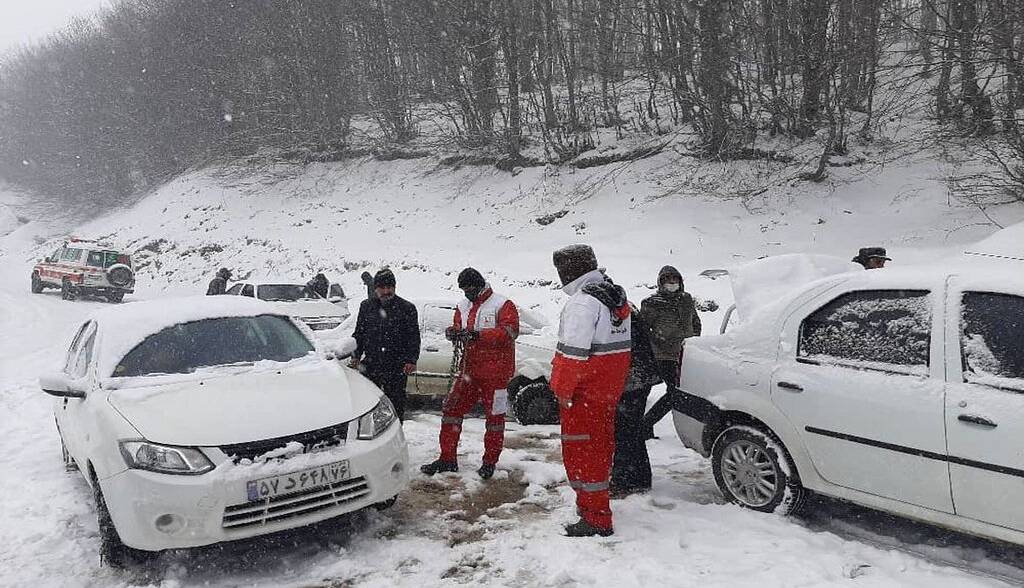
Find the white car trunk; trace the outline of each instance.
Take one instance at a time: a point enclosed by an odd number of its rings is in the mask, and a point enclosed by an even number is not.
[[[148,441],[172,445],[213,446],[275,438],[318,429],[353,420],[372,409],[379,400],[373,393],[360,387],[354,391],[339,367],[326,365],[302,372],[272,371],[202,379],[153,387],[120,389],[110,392],[109,401]]]

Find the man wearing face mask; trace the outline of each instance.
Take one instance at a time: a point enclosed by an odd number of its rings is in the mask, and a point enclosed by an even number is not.
[[[683,281],[680,272],[672,266],[665,266],[658,273],[658,291],[642,301],[640,313],[650,332],[650,340],[662,379],[666,384],[666,392],[644,416],[644,425],[648,438],[653,437],[653,426],[673,409],[679,403],[678,379],[679,367],[685,339],[701,335],[701,323],[692,296],[683,290]]]
[[[458,285],[465,295],[458,303],[451,326],[446,331],[446,337],[456,345],[465,345],[460,371],[443,405],[442,419],[439,437],[440,458],[420,467],[423,473],[429,475],[441,472],[458,470],[457,451],[464,416],[478,402],[482,403],[486,413],[483,460],[477,474],[485,480],[492,477],[503,445],[505,420],[508,404],[507,385],[515,370],[515,341],[519,333],[518,310],[512,301],[494,292],[479,272],[472,268],[466,268],[458,275]]]
[[[613,534],[612,516],[609,500],[609,480],[614,449],[616,408],[624,389],[631,362],[631,331],[630,308],[623,289],[613,283],[598,267],[593,249],[586,245],[573,245],[555,251],[552,258],[565,292],[570,296],[560,315],[558,341],[552,367],[550,387],[560,404],[562,454],[568,480],[575,492],[580,521],[564,527],[569,537],[608,536]]]
[[[361,302],[353,337],[358,345],[352,356],[351,367],[358,369],[379,387],[393,404],[400,419],[404,419],[407,378],[415,369],[420,349],[420,336],[416,306],[396,295],[395,290],[396,282],[394,274],[388,269],[382,269],[373,277],[374,297]]]

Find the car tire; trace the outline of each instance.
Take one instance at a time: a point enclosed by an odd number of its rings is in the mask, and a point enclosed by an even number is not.
[[[100,562],[116,569],[122,569],[145,563],[155,558],[160,552],[151,552],[135,549],[124,545],[115,527],[104,499],[98,480],[93,476],[93,485],[100,539]]]
[[[718,436],[713,445],[711,458],[713,474],[717,485],[727,500],[742,507],[757,511],[787,515],[795,513],[801,504],[805,492],[795,474],[796,470],[783,446],[771,433],[748,426],[730,426]]]
[[[558,402],[544,380],[529,383],[521,387],[516,395],[513,405],[513,413],[519,423],[524,425],[537,424],[558,424],[560,420]]]
[[[74,289],[70,281],[66,279],[62,279],[61,294],[63,300],[75,300],[75,294]]]
[[[33,272],[31,276],[31,292],[35,294],[42,293],[44,286],[38,274],[38,273]]]
[[[121,303],[125,295],[125,292],[119,292],[115,293],[106,295],[107,300],[112,303]]]

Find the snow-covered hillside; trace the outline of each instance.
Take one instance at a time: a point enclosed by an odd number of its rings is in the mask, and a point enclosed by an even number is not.
[[[321,528],[284,539],[164,556],[165,571],[139,577],[98,568],[96,524],[87,488],[78,475],[64,473],[48,399],[37,389],[35,377],[56,366],[70,329],[100,302],[63,302],[56,293],[29,294],[29,275],[33,262],[68,234],[101,239],[135,252],[141,268],[136,294],[125,301],[201,292],[217,267],[230,266],[239,277],[260,273],[306,277],[319,270],[340,279],[355,302],[363,290],[357,274],[389,264],[397,274],[399,294],[409,297],[455,296],[455,274],[468,264],[477,267],[503,292],[553,318],[564,295],[556,289],[550,251],[569,242],[590,242],[609,273],[638,301],[647,294],[661,265],[677,265],[694,294],[726,304],[730,295],[726,281],[698,277],[699,272],[777,253],[807,251],[851,257],[861,245],[886,245],[896,265],[944,258],[996,230],[989,217],[1005,225],[1024,219],[1024,206],[1010,205],[983,211],[949,200],[943,178],[950,172],[935,154],[922,152],[886,166],[835,168],[830,183],[774,182],[766,192],[740,199],[734,190],[757,183],[757,163],[703,163],[669,152],[635,162],[582,169],[526,168],[513,175],[489,168],[443,168],[433,159],[385,162],[368,159],[244,173],[234,170],[205,171],[178,178],[137,203],[74,227],[58,216],[41,217],[8,198],[18,215],[29,218],[0,239],[0,420],[0,494],[0,586],[108,586],[150,582],[168,586],[429,586],[471,584],[522,586],[817,586],[834,585],[950,587],[1000,585],[976,572],[1021,573],[992,558],[1003,551],[988,543],[835,505],[824,505],[820,514],[793,521],[722,505],[706,462],[680,445],[666,420],[651,447],[656,477],[652,493],[615,502],[616,535],[609,539],[578,541],[559,536],[560,526],[574,516],[570,491],[563,483],[555,428],[509,426],[509,445],[494,481],[482,485],[471,469],[435,480],[417,479],[393,511],[354,518],[347,526]],[[421,413],[405,424],[415,464],[434,458],[439,417]],[[472,421],[461,446],[466,467],[479,462],[483,423]],[[971,566],[973,572],[936,564],[905,550]],[[702,316],[714,330],[720,311]]]

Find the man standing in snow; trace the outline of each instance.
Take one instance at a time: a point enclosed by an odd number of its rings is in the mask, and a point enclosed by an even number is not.
[[[317,273],[313,279],[306,283],[306,288],[310,294],[314,294],[319,297],[325,299],[328,297],[329,283],[326,277],[323,273]]]
[[[393,404],[399,419],[404,420],[407,378],[415,369],[420,350],[420,334],[416,306],[395,294],[396,278],[389,269],[382,269],[373,278],[375,296],[361,303],[353,336],[358,346],[353,353],[351,365],[358,369],[379,387]]]
[[[666,392],[645,415],[644,420],[648,438],[653,437],[653,426],[674,408],[680,405],[678,385],[678,375],[685,339],[694,336],[700,336],[702,327],[692,296],[683,289],[683,281],[680,272],[672,266],[664,266],[658,273],[658,291],[642,301],[640,313],[650,333],[650,340],[662,379],[666,385]]]
[[[226,293],[227,280],[231,278],[232,272],[227,268],[222,267],[218,271],[215,276],[208,285],[207,295],[219,295]]]
[[[859,249],[858,255],[853,258],[852,261],[860,264],[866,269],[879,269],[884,268],[886,262],[892,260],[887,256],[886,249],[882,247],[867,247]]]
[[[515,341],[519,333],[518,310],[512,301],[494,292],[475,268],[466,268],[458,275],[458,285],[465,295],[459,302],[455,312],[452,326],[446,330],[446,337],[456,345],[464,345],[461,369],[444,402],[439,440],[440,458],[420,468],[427,475],[448,471],[457,471],[457,448],[465,415],[477,402],[481,402],[486,412],[483,460],[477,474],[485,480],[492,477],[503,445],[507,399],[507,385],[515,370]]]
[[[560,404],[562,453],[568,479],[577,496],[577,506],[581,520],[566,527],[566,534],[571,537],[608,536],[614,532],[609,501],[609,479],[614,449],[616,407],[621,396],[630,366],[631,331],[630,310],[624,290],[613,283],[598,267],[593,249],[586,245],[573,245],[555,251],[552,257],[564,290],[570,297],[561,313],[556,353],[553,360],[550,386]]]

